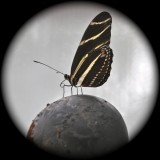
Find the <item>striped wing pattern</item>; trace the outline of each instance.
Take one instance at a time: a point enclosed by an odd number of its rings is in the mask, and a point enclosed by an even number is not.
[[[71,84],[85,87],[97,87],[103,85],[107,80],[110,74],[112,59],[113,56],[112,49],[109,48],[111,33],[111,27],[112,19],[109,13],[107,12],[102,12],[94,18],[89,25],[86,30],[83,36],[76,53],[72,64],[71,71],[70,80]]]
[[[83,87],[97,87],[103,85],[107,80],[110,75],[111,67],[112,60],[113,54],[111,49],[107,49],[109,50],[106,50],[106,52],[105,56],[100,55],[100,56],[95,63],[88,73],[85,77],[83,81],[81,82],[80,82]]]

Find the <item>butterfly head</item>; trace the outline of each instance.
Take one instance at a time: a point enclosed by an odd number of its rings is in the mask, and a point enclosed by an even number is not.
[[[66,74],[64,74],[65,81],[66,80],[70,81],[68,80],[70,80],[70,76]]]

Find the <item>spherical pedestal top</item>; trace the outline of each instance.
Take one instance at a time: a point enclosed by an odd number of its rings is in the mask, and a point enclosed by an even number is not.
[[[41,111],[33,121],[31,126],[28,132],[27,138],[40,147],[56,155],[57,155],[69,158],[90,158],[104,155],[109,153],[117,149],[122,146],[128,142],[128,135],[126,126],[124,121],[121,115],[115,107],[106,101],[100,98],[92,96],[86,95],[76,95],[72,96],[66,97],[47,105],[45,109]]]

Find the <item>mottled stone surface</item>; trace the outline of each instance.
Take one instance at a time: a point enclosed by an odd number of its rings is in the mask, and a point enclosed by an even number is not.
[[[53,153],[54,154],[66,157],[73,158],[90,158],[98,156],[101,156],[117,149],[128,142],[128,135],[126,126],[123,119],[121,115],[115,107],[106,101],[100,98],[92,96],[86,95],[73,95],[75,96],[66,97],[59,100],[47,106],[44,110],[40,112],[34,120],[28,132],[27,138],[42,148]]]

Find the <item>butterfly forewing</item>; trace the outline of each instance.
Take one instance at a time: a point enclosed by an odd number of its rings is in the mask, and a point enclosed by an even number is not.
[[[111,33],[111,27],[112,19],[109,13],[107,12],[102,12],[93,19],[87,28],[83,36],[76,53],[72,64],[70,78],[71,76],[71,82],[75,81],[74,82],[74,84],[89,87],[94,87],[99,86],[103,84],[105,80],[103,79],[107,79],[110,71],[109,67],[111,64],[112,60],[112,56],[113,54],[107,50],[104,52],[107,53],[102,55],[102,48],[104,47],[109,48]],[[99,71],[99,77],[96,77],[96,81],[95,79],[93,83],[93,80],[98,73]],[[107,59],[106,56],[109,56],[110,54],[110,59]],[[108,69],[105,65],[109,64]],[[101,67],[102,67],[103,65],[103,71]],[[107,68],[106,70],[104,69]],[[100,73],[101,70],[101,75]],[[99,78],[99,83],[98,81]]]

